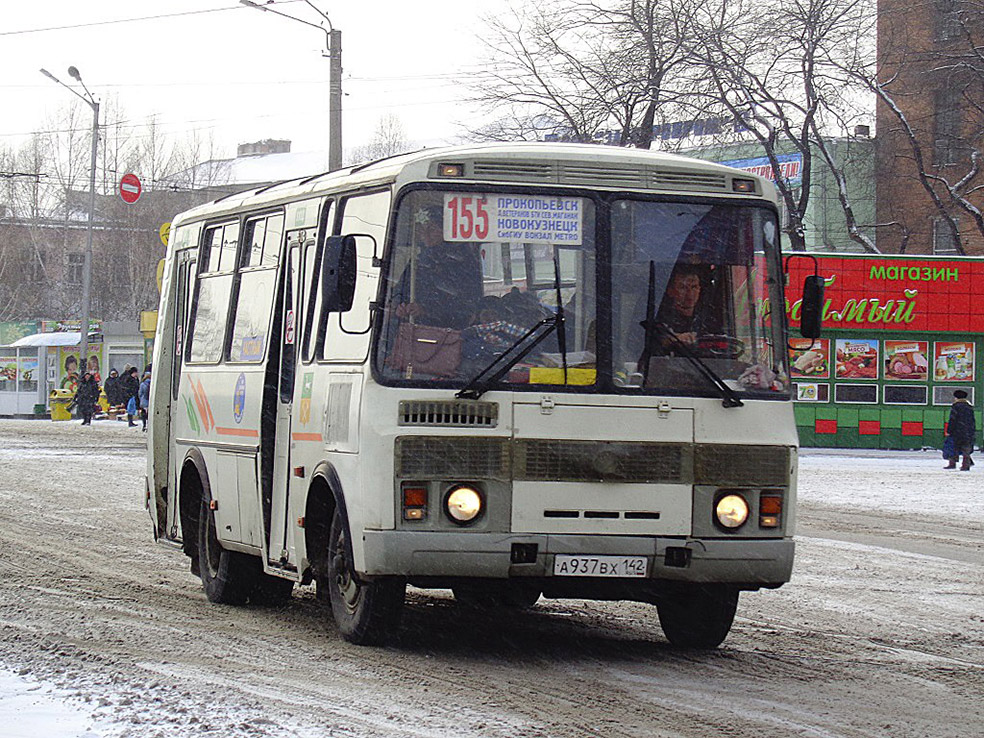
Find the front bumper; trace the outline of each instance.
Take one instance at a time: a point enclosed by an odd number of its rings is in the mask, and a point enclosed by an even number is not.
[[[423,532],[365,530],[363,534],[365,571],[359,572],[368,577],[383,576],[444,579],[529,577],[552,578],[554,556],[558,554],[646,556],[649,562],[647,581],[658,580],[681,582],[730,583],[747,587],[776,587],[790,580],[795,544],[792,539],[703,539],[633,536],[600,536],[596,535]],[[517,543],[528,555],[536,544],[535,557],[524,563],[514,563]]]

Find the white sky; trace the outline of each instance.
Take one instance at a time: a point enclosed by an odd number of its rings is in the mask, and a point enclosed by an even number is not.
[[[319,30],[238,4],[238,0],[97,0],[21,0],[5,4],[0,40],[2,106],[0,146],[19,146],[32,131],[47,130],[74,97],[38,72],[43,67],[68,84],[67,67],[75,65],[95,97],[103,104],[116,96],[129,121],[139,126],[155,113],[166,134],[178,138],[195,129],[204,137],[212,130],[222,156],[234,156],[236,144],[268,138],[290,138],[293,151],[327,151],[328,58],[322,58],[326,35]],[[398,114],[408,138],[424,146],[453,141],[462,131],[461,124],[477,126],[477,113],[464,102],[468,92],[455,82],[478,70],[480,16],[504,7],[507,0],[419,0],[411,3],[394,0],[312,0],[343,33],[343,144],[346,150],[368,142],[382,114]],[[301,0],[278,0],[274,8],[317,24],[322,19]],[[87,108],[82,120],[91,119]]]

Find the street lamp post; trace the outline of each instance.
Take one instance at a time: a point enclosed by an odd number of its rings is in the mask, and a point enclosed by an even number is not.
[[[95,188],[100,106],[85,85],[77,68],[71,65],[68,69],[68,74],[82,86],[85,95],[64,83],[42,67],[41,73],[70,91],[89,105],[93,113],[88,213],[86,244],[84,255],[82,281],[82,312],[80,328],[80,337],[81,341],[79,366],[81,372],[87,367],[88,357],[88,339],[90,316],[92,247],[93,237],[93,223],[95,207]]]
[[[329,71],[329,170],[334,171],[342,168],[342,62],[341,31],[333,27],[329,18],[309,0],[303,1],[322,17],[327,24],[327,29],[322,25],[318,25],[249,0],[239,0],[241,4],[270,13],[319,29],[325,33],[327,52],[330,64]]]

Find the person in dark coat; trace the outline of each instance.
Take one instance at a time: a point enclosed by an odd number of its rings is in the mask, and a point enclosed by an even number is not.
[[[74,402],[77,406],[82,419],[82,425],[91,425],[91,421],[96,409],[100,391],[100,387],[94,376],[91,372],[85,371],[76,391]]]
[[[117,406],[125,403],[120,393],[120,378],[117,370],[112,368],[104,384],[104,390],[106,394],[108,402],[110,406]]]
[[[135,427],[134,416],[139,406],[139,391],[140,381],[137,374],[139,370],[135,367],[129,367],[120,379],[120,393],[122,400],[122,404],[129,405],[130,398],[134,398],[134,412],[130,412],[128,407],[127,417],[128,421],[128,426]]]
[[[967,399],[968,393],[963,390],[955,390],[954,397],[945,434],[953,439],[954,445],[953,455],[948,458],[946,469],[954,469],[959,456],[963,455],[963,461],[960,469],[967,472],[974,463],[971,458],[976,438],[976,425],[974,409]]]
[[[147,430],[147,424],[149,405],[149,398],[151,382],[151,373],[147,370],[139,386],[139,391],[138,396],[139,414],[141,419],[143,432]]]

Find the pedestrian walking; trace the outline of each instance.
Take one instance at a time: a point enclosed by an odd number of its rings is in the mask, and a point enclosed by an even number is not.
[[[121,394],[121,379],[117,370],[113,368],[109,371],[109,375],[104,384],[104,390],[106,394],[109,405],[115,407],[125,404],[125,400]]]
[[[151,375],[150,371],[146,371],[140,384],[138,393],[139,399],[139,410],[143,431],[147,431],[147,424],[149,405],[149,397],[151,381]]]
[[[966,391],[958,389],[953,392],[954,397],[945,433],[953,441],[953,448],[947,458],[948,463],[945,469],[955,469],[958,458],[962,455],[963,459],[960,469],[967,472],[974,464],[971,456],[976,438],[976,424],[973,406],[967,400],[968,395]]]
[[[126,405],[128,425],[130,427],[135,427],[134,418],[139,412],[139,391],[140,381],[137,376],[138,369],[135,367],[131,367],[125,370],[124,374],[120,379],[121,395]]]
[[[96,409],[99,396],[100,389],[99,385],[94,376],[91,372],[85,371],[79,384],[75,394],[74,403],[78,407],[79,413],[82,418],[82,425],[91,425],[91,421]]]

